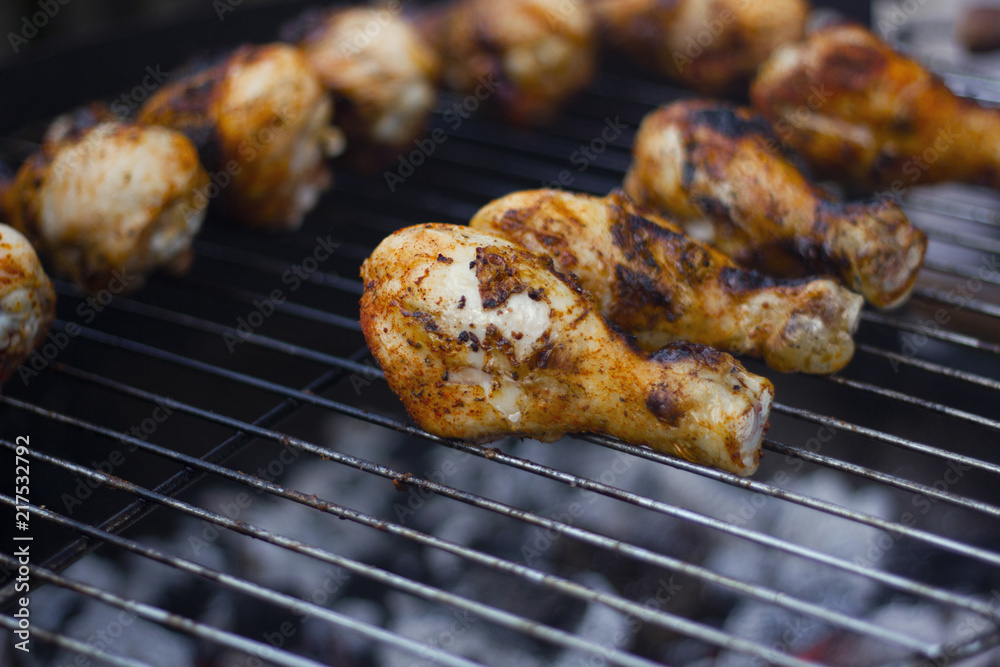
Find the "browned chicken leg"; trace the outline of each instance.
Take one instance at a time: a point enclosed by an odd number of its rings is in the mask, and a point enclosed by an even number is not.
[[[728,352],[762,357],[775,370],[830,374],[846,365],[855,350],[852,338],[863,299],[830,280],[796,280],[778,281],[738,267],[725,255],[690,238],[668,220],[637,208],[624,193],[613,193],[604,199],[546,189],[512,194],[492,202],[477,213],[470,223],[473,228],[499,235],[553,259],[558,271],[574,273],[595,301],[601,314],[629,333],[634,334],[642,347],[651,351],[679,338],[720,348]]]
[[[895,202],[840,203],[809,182],[787,156],[764,120],[747,109],[711,101],[693,100],[668,105],[650,113],[642,122],[633,147],[633,162],[624,181],[627,192],[639,203],[668,212],[686,223],[708,221],[713,225],[713,244],[742,264],[785,275],[801,274],[803,270],[835,275],[877,307],[888,308],[901,303],[910,294],[923,260],[927,245],[925,234],[912,226]]]
[[[118,295],[141,287],[148,273],[160,268],[186,270],[192,256],[191,245],[204,220],[209,179],[199,160],[196,148],[184,135],[173,130],[102,119],[100,109],[90,108],[62,117],[52,124],[41,150],[27,160],[3,196],[3,208],[11,224],[27,236],[48,262],[87,291],[96,292],[109,287]]]
[[[0,223],[0,384],[6,382],[16,369],[44,339],[55,316],[56,296],[51,282],[45,273],[35,251],[27,239],[15,229]]]
[[[389,384],[421,427],[440,436],[483,443],[513,435],[551,441],[572,432],[599,432],[746,476],[755,470],[760,454],[759,446],[774,391],[769,380],[750,374],[730,355],[690,343],[676,343],[649,357],[637,352],[594,311],[591,302],[571,279],[555,270],[551,260],[501,238],[454,225],[429,224],[400,230],[383,241],[361,268],[366,289],[361,302],[361,323],[368,345],[385,372]]]
[[[781,139],[801,154],[816,174],[862,189],[888,188],[897,196],[910,186],[952,180],[1000,187],[1000,111],[954,95],[941,80],[914,61],[899,54],[865,28],[853,25],[840,25],[814,32],[805,42],[778,50],[761,68],[750,93],[755,108],[771,121]]]
[[[213,64],[191,70],[169,81],[147,100],[139,113],[140,122],[168,126],[186,133],[198,146],[207,169],[212,173],[215,193],[221,197],[227,214],[237,222],[253,227],[274,228],[296,228],[331,181],[323,157],[342,150],[342,135],[330,125],[333,106],[301,50],[286,44],[241,47]]]
[[[337,124],[344,130],[347,140],[347,158],[351,164],[369,171],[391,161],[424,131],[437,98],[436,83],[440,66],[438,55],[402,13],[399,1],[383,5],[328,8],[308,11],[283,29],[282,39],[297,43],[306,55],[310,65],[332,97],[337,111]]]
[[[449,4],[431,11],[420,21],[425,34],[436,47],[442,58],[444,84],[451,89],[470,96],[455,113],[466,116],[486,99],[510,121],[522,124],[535,124],[550,121],[567,99],[590,83],[595,67],[597,42],[593,18],[588,5],[560,0],[454,0]]]
[[[628,53],[641,64],[650,66],[697,91],[708,94],[744,93],[757,68],[777,46],[801,40],[809,4],[804,0],[774,0],[767,2],[749,2],[736,0],[589,0],[607,40],[613,46]]]

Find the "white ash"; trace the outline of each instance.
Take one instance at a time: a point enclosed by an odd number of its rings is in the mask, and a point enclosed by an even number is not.
[[[672,556],[848,614],[923,637],[954,636],[960,616],[936,618],[917,609],[875,608],[877,585],[868,580],[715,531],[439,445],[403,439],[390,431],[345,418],[333,420],[319,441],[342,451],[503,503]],[[495,665],[586,665],[595,657],[554,648],[469,614],[402,593],[326,563],[223,529],[207,540],[203,521],[183,518],[174,536],[139,538],[141,542],[419,640],[429,641],[457,654]],[[222,514],[240,492],[251,501],[234,517],[354,560],[381,568],[570,632],[609,649],[634,650],[650,628],[634,629],[629,618],[603,605],[564,598],[543,587],[512,578],[454,555],[244,487],[217,484],[196,494],[194,504]],[[652,581],[671,572],[632,561],[617,578],[592,563],[593,554],[616,559],[615,555],[513,518],[404,486],[399,491],[390,480],[304,453],[278,482],[286,486],[453,542],[614,593],[625,594],[623,581]],[[494,444],[501,451],[728,522],[751,495],[744,490],[573,439],[558,442],[508,441]],[[869,643],[793,613],[709,586],[703,592],[733,607],[720,629],[794,654],[822,647],[830,664],[858,665],[844,656],[882,655]],[[877,530],[774,498],[764,498],[738,525],[851,561],[865,553]],[[93,554],[68,572],[105,589],[160,606],[191,592],[200,580],[135,555],[122,557],[123,568]],[[285,648],[309,657],[339,656],[360,665],[415,666],[429,663],[314,617],[297,624]],[[289,618],[266,604],[245,605],[244,598],[222,590],[203,601],[196,620],[258,640]],[[877,517],[894,518],[898,513],[888,492],[852,486],[846,477],[823,471],[791,478],[790,489]],[[246,657],[230,651],[209,650],[187,636],[136,622],[114,652],[141,658],[166,635],[175,648],[160,655],[219,666],[247,664]],[[37,592],[40,625],[79,634],[93,631],[83,617],[101,618],[98,605],[51,586]],[[659,657],[671,664],[690,664],[716,649],[684,638],[672,638]],[[722,653],[701,667],[746,664],[747,656]],[[662,609],[700,621],[697,608],[679,608],[668,602]],[[628,596],[641,601],[644,592],[632,590]],[[79,614],[59,612],[78,604]]]
[[[391,619],[387,625],[388,629],[403,636],[472,660],[498,667],[546,667],[550,662],[543,657],[533,654],[529,647],[525,647],[523,636],[496,627],[467,612],[455,609],[450,612],[407,596],[394,593],[385,596]],[[377,651],[377,664],[394,667],[426,667],[436,663],[426,655],[417,655],[381,645]]]
[[[634,639],[633,627],[627,616],[602,604],[592,602],[587,604],[585,613],[576,629],[576,633],[587,638],[599,647],[600,652],[596,654],[587,652],[568,650],[561,655],[558,661],[553,663],[554,667],[579,667],[592,664],[605,664],[604,656],[618,650],[627,650]],[[594,573],[587,573],[580,577],[578,582],[594,590],[611,594],[618,593],[604,577]]]
[[[714,550],[707,564],[714,569],[742,580],[753,581],[854,618],[862,616],[871,610],[880,586],[874,581],[782,552],[734,539],[729,546]],[[770,499],[745,523],[746,527],[768,533],[776,537],[853,563],[856,557],[863,557],[880,533],[878,529],[800,507],[791,503]],[[744,600],[738,604],[722,626],[726,632],[793,654],[804,653],[827,641],[833,629],[820,621],[752,600]],[[856,491],[843,477],[827,471],[819,471],[791,481],[788,488],[879,518],[890,519],[894,513],[894,505],[890,495],[882,489],[866,487]],[[744,665],[747,656],[724,652],[715,663],[717,667]],[[872,562],[872,567],[879,568],[879,562]]]

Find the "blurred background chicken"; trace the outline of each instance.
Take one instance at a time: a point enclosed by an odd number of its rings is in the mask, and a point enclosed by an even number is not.
[[[854,352],[853,336],[863,299],[830,280],[797,280],[781,282],[740,268],[725,255],[686,236],[681,229],[664,218],[638,209],[626,195],[616,192],[604,198],[548,190],[517,192],[490,203],[476,214],[469,225],[481,231],[496,234],[552,258],[559,271],[573,273],[596,302],[602,315],[638,339],[638,343],[649,352],[679,339],[717,347],[731,353],[762,357],[775,370],[832,373],[847,364]]]
[[[626,190],[637,202],[670,213],[686,223],[710,222],[712,243],[740,263],[782,275],[800,275],[804,272],[833,274],[876,306],[886,308],[902,303],[911,292],[926,253],[926,234],[912,226],[898,205],[891,201],[866,203],[838,203],[828,193],[812,184],[786,155],[764,119],[745,108],[707,100],[687,100],[656,109],[643,120],[633,146],[633,160],[625,179]]]
[[[37,254],[27,238],[15,229],[5,224],[0,224],[0,385],[6,382],[17,368],[44,339],[55,316],[56,296],[51,282],[45,273]]]
[[[312,68],[334,99],[337,123],[345,133],[347,140],[347,157],[352,165],[370,171],[389,161],[423,133],[437,98],[436,86],[440,66],[437,54],[405,16],[398,3],[309,11],[285,27],[281,38],[298,44],[303,50]]]
[[[571,432],[599,432],[746,476],[755,470],[760,454],[760,442],[774,392],[770,381],[749,373],[730,355],[689,343],[674,344],[649,357],[637,352],[599,316],[573,280],[555,270],[551,260],[501,238],[459,226],[430,224],[402,229],[383,241],[362,266],[365,290],[361,304],[361,323],[368,345],[384,371],[389,385],[421,427],[439,436],[483,443],[512,435],[551,441]]]
[[[332,180],[323,158],[343,149],[343,136],[331,126],[333,105],[300,49],[284,44],[241,47],[215,62],[193,66],[166,83],[140,108],[139,122],[167,126],[184,132],[195,142],[219,192],[227,217],[246,226],[275,229],[296,228]]]
[[[769,2],[747,2],[743,0],[678,0],[670,3],[659,0],[589,0],[607,42],[614,48],[625,52],[641,65],[650,67],[704,94],[744,94],[756,69],[776,47],[801,40],[809,7],[805,0],[773,0]]]
[[[509,0],[500,4],[489,0],[454,0],[429,10],[421,22],[422,28],[442,57],[444,85],[462,94],[474,94],[498,108],[508,121],[523,124],[537,124],[550,121],[571,96],[588,85],[596,67],[596,25],[586,3],[567,0]]]
[[[782,47],[763,65],[751,88],[752,105],[773,124],[779,137],[801,155],[817,175],[835,180],[857,189],[889,188],[894,196],[911,186],[954,180],[1000,188],[1000,111],[954,95],[939,78],[916,62],[901,55],[867,29],[856,25],[837,25],[816,31],[800,44]]]
[[[205,191],[210,179],[200,164],[195,146],[183,134],[163,127],[149,127],[111,120],[99,105],[60,118],[52,124],[39,151],[25,162],[3,196],[3,209],[9,223],[25,234],[57,272],[70,278],[86,291],[95,292],[114,284],[116,293],[130,292],[142,285],[147,274],[156,269],[186,270],[192,256],[191,244],[204,219],[207,200]]]

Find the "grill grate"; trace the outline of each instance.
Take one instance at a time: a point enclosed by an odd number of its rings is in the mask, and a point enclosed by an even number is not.
[[[339,175],[338,186],[300,233],[271,236],[212,226],[196,244],[199,259],[189,277],[153,280],[138,294],[89,305],[69,284],[59,283],[61,333],[73,322],[77,334],[26,384],[15,377],[2,397],[2,447],[13,459],[14,433],[31,436],[33,551],[31,581],[85,599],[195,639],[207,655],[227,650],[284,665],[325,665],[335,658],[303,655],[229,628],[85,579],[72,565],[98,546],[119,560],[131,556],[211,591],[223,590],[273,610],[273,616],[304,615],[368,646],[360,654],[390,664],[382,649],[405,653],[414,664],[468,665],[505,659],[426,641],[271,586],[266,571],[245,577],[198,559],[197,542],[209,527],[235,541],[254,541],[344,572],[367,586],[423,601],[432,609],[465,614],[563,664],[649,665],[666,659],[652,647],[608,640],[583,622],[571,628],[559,620],[601,607],[709,658],[733,654],[777,665],[825,664],[817,655],[732,629],[719,611],[701,612],[687,604],[649,605],[648,590],[600,585],[587,575],[621,567],[640,579],[675,576],[728,611],[747,601],[821,626],[830,637],[867,639],[897,650],[893,664],[957,664],[1000,644],[996,595],[1000,551],[994,523],[999,516],[996,401],[1000,387],[1000,222],[997,198],[966,188],[927,188],[908,195],[907,210],[932,239],[927,266],[911,304],[896,312],[864,312],[857,357],[841,375],[829,378],[777,376],[751,360],[747,367],[774,379],[778,398],[760,472],[749,480],[593,435],[550,445],[500,443],[494,448],[447,441],[425,434],[405,420],[366,353],[357,322],[358,266],[382,236],[408,223],[465,221],[490,198],[554,181],[568,169],[575,189],[603,194],[621,182],[635,128],[649,108],[687,93],[637,76],[605,71],[557,125],[538,132],[506,127],[476,112],[454,128],[440,112],[435,118],[449,137],[391,194],[382,178]],[[708,559],[701,553],[636,537],[635,524],[688,539],[790,558],[801,578],[834,574],[874,592],[876,600],[918,602],[967,621],[942,636],[870,618]],[[328,498],[285,484],[288,472],[310,467],[381,480],[383,495],[469,508],[476,520],[490,516],[518,537],[528,527],[563,544],[563,552],[595,555],[584,567],[526,558],[520,544],[462,543],[443,530],[415,527],[364,495]],[[765,504],[843,532],[870,530],[880,558],[813,545],[753,519]],[[37,610],[31,630],[38,651],[62,649],[115,665],[145,664],[88,637],[60,630],[58,613]],[[410,549],[435,554],[432,561],[501,582],[490,594],[471,593],[421,568],[391,568],[383,554]],[[534,489],[570,489],[622,522],[603,529],[550,513]],[[254,513],[259,499],[306,511],[317,530],[341,531],[333,548],[317,534],[270,526]],[[314,424],[332,417],[406,441],[407,454],[323,435]],[[424,473],[428,453],[448,452],[474,462],[453,476]],[[610,120],[628,126],[612,138],[596,143],[583,171],[574,153],[598,138]],[[336,239],[335,256],[308,271],[319,237]],[[804,483],[831,474],[852,492],[845,498]],[[878,510],[856,499],[878,491],[909,512]],[[652,490],[616,471],[640,468],[667,481]],[[15,600],[9,572],[17,566],[8,542],[0,555],[8,580],[0,604]],[[351,540],[372,541],[379,556],[367,559],[344,555]],[[212,486],[227,489],[227,511],[212,510],[205,494]],[[164,542],[154,529],[187,528],[186,543]],[[535,614],[513,598],[540,599],[555,612]],[[6,523],[12,526],[14,497],[0,492]],[[13,631],[17,621],[8,610],[0,622]],[[463,100],[445,96],[441,112]]]

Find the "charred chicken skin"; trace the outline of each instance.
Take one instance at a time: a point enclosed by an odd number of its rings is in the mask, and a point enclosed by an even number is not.
[[[194,67],[163,85],[141,108],[138,119],[143,123],[167,126],[184,132],[196,143],[217,187],[227,215],[238,223],[253,227],[278,229],[297,227],[331,181],[323,157],[342,148],[342,135],[330,126],[333,105],[300,49],[287,45],[243,46],[210,66]]]
[[[580,3],[568,3],[563,0],[510,0],[500,3],[489,0],[455,0],[450,4],[432,11],[420,20],[425,33],[442,56],[444,84],[450,89],[491,101],[509,121],[520,124],[538,124],[550,121],[570,96],[584,88],[591,80],[596,64],[596,39],[594,22],[588,6]]]
[[[116,294],[131,291],[142,285],[147,274],[161,267],[177,271],[186,269],[192,258],[191,244],[204,219],[207,202],[204,191],[209,182],[194,145],[183,134],[169,129],[103,120],[87,110],[59,119],[52,125],[40,151],[26,161],[3,196],[3,207],[11,224],[26,235],[56,271],[70,278],[86,291],[97,292],[113,284]]]
[[[429,224],[400,230],[383,241],[361,268],[366,290],[361,301],[361,323],[369,347],[384,370],[389,385],[421,428],[440,436],[482,443],[513,435],[551,441],[574,431],[602,433],[746,476],[755,470],[774,389],[769,381],[749,373],[730,355],[690,343],[674,343],[649,357],[637,351],[596,312],[591,301],[573,279],[555,269],[551,260],[496,236],[453,225]]]
[[[56,296],[51,282],[45,273],[35,251],[27,239],[15,229],[5,224],[0,224],[0,385],[7,381],[14,371],[43,340],[55,316]]]
[[[440,66],[438,55],[398,8],[373,6],[309,11],[284,29],[281,36],[286,40],[297,43],[334,101],[338,125],[344,130],[347,140],[347,160],[363,169],[370,170],[393,158],[423,132],[437,98],[436,87]]]
[[[956,180],[1000,189],[1000,152],[997,147],[1000,130],[1000,111],[954,95],[941,80],[916,62],[901,55],[862,26],[840,25],[814,32],[804,42],[777,50],[761,68],[751,88],[752,105],[772,123],[781,139],[800,154],[816,174],[862,190],[888,188],[897,196],[910,186]]]
[[[867,203],[841,203],[810,182],[782,149],[766,122],[747,109],[711,101],[693,100],[668,105],[652,112],[643,120],[633,146],[633,160],[625,180],[626,191],[639,203],[671,214],[685,224],[709,221],[713,229],[712,243],[737,262],[782,275],[799,275],[803,272],[833,274],[875,306],[886,308],[902,303],[912,290],[926,251],[926,234],[913,227],[897,204],[890,200]]]
[[[776,47],[801,40],[808,9],[806,0],[780,0],[768,2],[747,2],[743,0],[680,0],[669,2],[661,0],[589,0],[610,45],[629,54],[636,60],[704,94],[745,94],[756,69]]]
[[[665,218],[639,209],[621,192],[602,198],[550,190],[515,193],[488,204],[470,221],[474,229],[499,235],[552,258],[559,272],[572,272],[593,298],[601,315],[634,336],[645,350],[654,350],[681,339],[717,347],[734,354],[761,356],[774,370],[831,373],[845,366],[854,352],[853,337],[863,299],[830,280],[777,280],[740,268],[723,254],[690,238]]]

